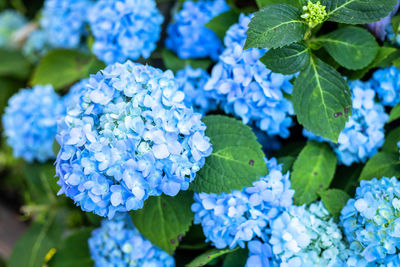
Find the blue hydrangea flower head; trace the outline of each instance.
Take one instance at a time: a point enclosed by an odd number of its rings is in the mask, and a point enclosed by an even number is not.
[[[271,237],[269,241],[275,256],[281,266],[299,267],[304,266],[344,266],[349,254],[345,241],[343,240],[341,231],[321,202],[316,202],[307,207],[305,206],[292,206],[271,222]]]
[[[266,161],[269,171],[268,175],[254,182],[251,187],[247,187],[240,191],[236,190],[230,193],[217,194],[197,193],[194,196],[195,202],[192,206],[192,210],[195,214],[194,222],[201,225],[207,241],[211,241],[214,246],[218,248],[224,248],[228,246],[231,248],[238,246],[245,247],[245,241],[249,241],[257,237],[264,238],[263,232],[267,227],[272,219],[278,216],[284,208],[289,207],[292,203],[292,198],[294,191],[290,189],[289,173],[282,174],[282,166],[277,164],[277,160],[274,158]]]
[[[48,41],[48,37],[47,33],[43,30],[39,29],[41,30],[37,30],[30,34],[23,46],[22,49],[23,54],[33,62],[37,61],[39,57],[40,57],[46,54],[50,48],[51,47]]]
[[[4,133],[7,139],[7,144],[11,146],[15,157],[21,157],[30,162],[37,160],[42,162],[55,157],[52,147],[57,133],[57,122],[64,114],[64,107],[60,96],[58,96],[50,85],[46,86],[37,85],[31,89],[23,89],[9,99],[8,105],[2,118]]]
[[[110,65],[90,78],[78,91],[78,101],[73,105],[68,106],[66,116],[58,131],[57,140],[61,147],[56,163],[56,172],[59,178],[60,192],[73,199],[83,210],[112,218],[116,211],[124,212],[141,208],[145,200],[150,196],[157,196],[163,193],[172,196],[176,195],[180,190],[187,190],[196,173],[205,164],[205,158],[211,154],[212,150],[209,138],[204,135],[206,126],[201,121],[201,114],[195,113],[184,105],[184,93],[179,90],[179,86],[171,71],[162,72],[158,69],[128,61],[123,64],[117,63]]]
[[[18,12],[14,10],[5,10],[0,13],[0,47],[8,47],[13,46],[12,38],[15,32],[26,24],[27,20],[26,19],[23,15]]]
[[[373,87],[376,92],[379,99],[383,105],[392,107],[400,103],[400,69],[394,66],[389,67],[377,70],[373,75],[371,82]]]
[[[154,0],[118,0],[114,1],[104,0],[99,0],[89,14],[90,27],[95,40],[92,49],[94,54],[100,59],[109,64],[117,62],[122,63],[129,59],[135,60],[142,56],[144,58],[148,58],[155,49],[156,44],[160,37],[162,23],[164,19],[157,8]]]
[[[345,128],[339,135],[338,143],[334,144],[323,138],[316,136],[312,133],[306,130],[303,130],[303,134],[311,140],[319,141],[320,142],[325,141],[330,143],[334,149],[340,163],[348,166],[356,162],[364,162],[378,152],[378,149],[384,144],[384,126],[389,117],[385,110],[383,105],[374,101],[375,96],[375,92],[369,82],[354,81],[349,83],[352,93],[352,103],[353,105],[352,114],[346,123]]]
[[[375,178],[369,181],[361,181],[354,198],[349,200],[341,212],[340,222],[354,255],[348,259],[348,266],[400,266],[400,181],[395,177],[390,178],[384,177],[379,180]]]
[[[45,0],[44,6],[40,23],[42,28],[46,32],[48,41],[52,47],[71,48],[77,48],[81,45],[83,37],[87,35],[87,32],[85,28],[87,24],[87,15],[93,4],[93,1],[89,0]]]
[[[222,101],[221,105],[227,113],[232,114],[242,119],[244,124],[254,124],[259,128],[271,136],[278,135],[284,138],[288,137],[290,133],[288,129],[292,124],[293,107],[290,101],[285,98],[284,94],[291,94],[292,90],[292,84],[290,83],[291,75],[285,75],[274,73],[266,67],[259,59],[263,56],[266,51],[265,49],[251,49],[243,50],[246,38],[246,33],[251,16],[240,15],[239,23],[230,27],[225,36],[225,42],[226,48],[220,56],[219,61],[213,68],[211,77],[205,86],[205,90],[214,91],[221,97]]]
[[[88,241],[91,257],[95,263],[95,267],[119,266],[142,267],[174,267],[175,263],[174,258],[166,253],[166,252],[153,245],[149,240],[145,239],[133,225],[129,216],[124,214],[119,214],[112,220],[103,220],[100,228],[94,230],[91,237]]]
[[[193,107],[194,110],[202,114],[206,114],[210,111],[217,109],[218,100],[218,96],[214,93],[210,91],[205,91],[204,86],[209,78],[209,74],[204,70],[199,68],[194,70],[191,66],[187,66],[186,68],[177,72],[176,77],[179,83],[180,88],[185,94],[185,99],[184,101],[187,107]]]
[[[229,7],[224,0],[205,0],[193,1],[189,0],[184,2],[181,10],[174,15],[174,22],[169,25],[167,29],[168,36],[166,40],[166,47],[174,51],[181,59],[194,58],[201,58],[210,57],[216,61],[223,48],[222,43],[216,33],[204,26],[214,17],[229,10]]]

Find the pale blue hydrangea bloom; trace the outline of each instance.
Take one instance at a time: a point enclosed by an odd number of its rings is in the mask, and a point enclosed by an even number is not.
[[[68,93],[63,98],[64,105],[67,111],[68,110],[72,109],[71,110],[75,109],[77,105],[80,105],[80,97],[82,93],[86,90],[86,87],[89,83],[89,77],[78,82],[72,86],[71,87]]]
[[[39,57],[40,57],[46,54],[49,50],[51,46],[50,45],[48,41],[48,37],[45,31],[41,29],[39,29],[30,34],[28,38],[24,44],[22,48],[22,53],[33,62],[37,61]]]
[[[257,237],[264,238],[263,232],[267,227],[272,219],[276,218],[280,214],[284,208],[289,207],[292,203],[292,198],[294,191],[290,189],[289,173],[282,174],[282,166],[277,164],[277,160],[273,157],[270,161],[266,159],[266,163],[269,170],[269,174],[253,182],[253,186],[244,188],[242,191],[235,190],[231,193],[213,194],[215,193],[195,193],[194,197],[195,202],[192,206],[192,211],[195,213],[194,224],[201,224],[207,241],[211,241],[214,246],[221,249],[227,247],[233,248],[237,246],[244,247],[245,241],[249,241]]]
[[[345,129],[339,134],[338,144],[330,143],[334,149],[340,163],[348,166],[356,162],[364,162],[378,152],[378,149],[384,144],[384,126],[389,117],[385,111],[384,106],[374,101],[375,93],[371,88],[371,84],[368,82],[355,81],[349,83],[352,91],[352,99],[353,105],[352,114],[346,123]],[[321,142],[324,141],[330,142],[323,138],[316,136],[312,133],[304,129],[303,134],[310,139]]]
[[[325,208],[321,202],[316,202],[307,207],[305,206],[291,206],[288,210],[284,212],[271,223],[271,237],[269,241],[272,247],[272,250],[281,267],[326,266],[344,266],[350,252],[347,248],[344,240],[343,240],[341,231],[333,218]]]
[[[78,48],[82,43],[82,38],[88,34],[85,28],[87,25],[87,15],[93,4],[93,1],[89,0],[45,0],[44,6],[40,23],[41,26],[46,33],[49,44],[53,47],[68,48]]]
[[[7,144],[11,146],[15,157],[21,157],[30,162],[37,160],[42,162],[55,157],[52,147],[57,133],[57,122],[64,114],[64,107],[60,96],[58,96],[50,85],[46,86],[37,85],[31,89],[23,89],[9,99],[8,105],[2,118],[4,133],[7,138]]]
[[[275,267],[279,266],[279,265],[274,256],[270,244],[262,242],[263,241],[257,240],[253,240],[249,242],[248,243],[249,256],[248,258],[245,267]]]
[[[13,45],[12,38],[16,31],[23,27],[27,22],[25,17],[23,15],[16,11],[12,10],[5,10],[0,13],[0,47],[12,47]]]
[[[380,69],[374,72],[371,82],[374,89],[375,90],[380,101],[384,105],[392,107],[400,103],[400,69],[394,66],[385,68]]]
[[[187,190],[196,173],[205,164],[205,157],[211,154],[212,149],[208,138],[204,134],[206,126],[201,121],[201,115],[186,107],[183,102],[184,94],[179,87],[171,71],[162,72],[158,69],[128,61],[124,64],[116,63],[93,75],[78,95],[78,104],[68,106],[67,114],[58,132],[57,139],[61,147],[56,163],[56,170],[61,188],[60,192],[71,198],[85,211],[112,218],[115,212],[140,209],[148,196],[157,196],[163,193],[172,196],[176,195],[180,190]]]
[[[246,38],[246,33],[251,16],[245,16],[242,14],[239,19],[239,23],[232,26],[227,32],[225,38],[225,42],[226,48],[220,56],[219,61],[213,68],[211,77],[205,86],[205,89],[217,92],[222,99],[222,106],[226,112],[241,118],[245,124],[253,124],[270,135],[278,135],[284,138],[288,137],[290,133],[288,129],[292,124],[293,107],[290,101],[285,98],[284,94],[291,94],[292,90],[292,85],[290,82],[291,76],[274,73],[269,70],[265,66],[259,59],[263,56],[266,51],[265,49],[251,49],[243,50]]]
[[[184,1],[182,9],[174,15],[174,22],[169,25],[167,29],[168,36],[166,40],[166,47],[177,53],[178,56],[183,59],[192,58],[201,58],[210,57],[216,61],[223,48],[222,43],[216,33],[204,26],[214,17],[229,10],[229,7],[224,0],[207,0],[191,1]]]
[[[155,246],[148,240],[142,236],[132,223],[129,215],[119,214],[112,220],[103,220],[100,228],[94,230],[88,242],[91,255],[95,267],[107,267],[111,266],[120,267],[175,267],[175,262],[174,258],[166,253],[166,252]]]
[[[218,100],[218,96],[214,93],[209,91],[204,91],[204,86],[209,78],[209,74],[204,70],[199,68],[194,70],[191,66],[187,66],[186,68],[177,72],[176,77],[179,83],[180,88],[185,94],[185,98],[184,102],[187,107],[193,107],[194,110],[202,114],[206,114],[210,111],[217,109]]]
[[[94,54],[100,59],[104,61],[108,64],[118,62],[122,63],[129,59],[135,60],[142,56],[144,58],[148,58],[155,49],[156,44],[160,37],[162,23],[164,19],[157,8],[154,0],[117,0],[113,1],[107,0],[99,0],[89,14],[89,19],[92,32],[95,40],[92,49]]]
[[[390,178],[384,177],[379,180],[375,178],[369,181],[361,181],[359,187],[357,188],[355,198],[349,200],[341,212],[340,222],[343,227],[346,236],[354,255],[348,259],[348,265],[360,267],[369,266],[400,266],[400,181],[395,177]]]

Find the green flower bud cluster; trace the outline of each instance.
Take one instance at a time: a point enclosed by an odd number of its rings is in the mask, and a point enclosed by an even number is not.
[[[320,23],[324,21],[327,16],[326,7],[320,4],[320,1],[314,3],[310,1],[308,1],[307,6],[303,6],[304,15],[303,13],[301,16],[302,18],[307,21],[310,27],[314,27]]]

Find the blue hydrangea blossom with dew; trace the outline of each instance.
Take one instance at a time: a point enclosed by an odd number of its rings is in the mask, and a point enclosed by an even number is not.
[[[53,147],[57,131],[57,121],[63,117],[65,112],[61,97],[56,94],[50,85],[44,86],[38,85],[30,89],[23,89],[9,99],[8,105],[2,118],[4,133],[7,139],[7,143],[12,149],[15,157],[21,157],[30,162],[37,160],[41,162],[55,158]]]
[[[204,70],[199,68],[194,70],[190,65],[184,68],[186,69],[179,70],[176,75],[176,79],[177,79],[181,90],[185,93],[185,97],[184,101],[187,107],[192,107],[197,112],[204,114],[217,109],[218,103],[218,99],[217,95],[213,92],[204,90],[204,86],[209,78],[209,74]]]
[[[149,240],[145,239],[133,225],[129,216],[124,214],[119,214],[112,220],[103,220],[100,228],[94,230],[88,242],[91,255],[95,267],[119,266],[142,267],[174,267],[175,263],[174,258],[166,253],[166,252],[153,245]]]
[[[135,60],[141,57],[148,58],[155,49],[156,44],[160,37],[162,23],[164,19],[157,8],[154,0],[117,0],[113,1],[105,0],[99,0],[89,14],[90,25],[94,39],[94,43],[92,49],[94,54],[100,59],[109,64],[117,62],[122,63],[129,59]]]
[[[14,10],[5,10],[0,13],[0,47],[10,47],[14,46],[13,41],[13,37],[15,33],[27,23],[26,19],[23,15],[18,12]]]
[[[93,4],[93,1],[89,0],[45,0],[44,6],[40,23],[41,26],[47,35],[47,39],[51,47],[66,48],[78,48],[82,44],[82,40],[88,33],[86,29],[87,25],[87,15]]]
[[[224,0],[205,0],[193,1],[189,0],[184,2],[181,10],[174,15],[174,22],[168,25],[167,32],[168,35],[165,44],[167,48],[173,50],[181,59],[194,58],[201,58],[210,57],[216,61],[223,48],[222,43],[216,33],[204,26],[214,17],[229,10],[229,7]]]
[[[180,190],[187,190],[196,173],[205,164],[205,158],[211,154],[212,150],[209,138],[205,136],[205,125],[201,121],[201,114],[195,112],[184,105],[184,93],[179,90],[179,86],[171,71],[164,71],[128,61],[124,64],[116,63],[91,76],[78,95],[79,102],[68,107],[66,116],[58,131],[57,140],[61,147],[56,163],[56,172],[59,178],[60,192],[71,198],[85,211],[112,218],[117,211],[124,212],[141,208],[145,200],[150,196],[157,196],[163,193],[172,196],[176,195]]]
[[[282,267],[325,266],[345,266],[345,264],[350,252],[347,247],[339,226],[335,223],[333,218],[325,208],[321,202],[316,202],[307,207],[305,206],[292,206],[271,222],[270,237],[269,243],[272,247],[273,254]]]
[[[383,105],[392,107],[400,103],[400,69],[394,66],[381,69],[374,72],[371,82],[374,90],[375,90],[380,101]]]
[[[264,238],[263,233],[268,226],[271,220],[278,216],[283,210],[292,204],[292,198],[294,191],[290,189],[289,173],[282,174],[282,166],[277,164],[277,160],[274,158],[265,161],[269,170],[269,174],[253,182],[253,186],[245,188],[241,191],[236,190],[231,193],[215,194],[199,193],[195,193],[194,198],[195,202],[192,206],[192,210],[195,214],[194,221],[195,224],[201,224],[207,242],[211,241],[214,246],[219,249],[227,247],[234,248],[238,245],[243,248],[246,241],[250,241],[257,237]]]
[[[353,252],[348,261],[348,266],[400,266],[400,181],[395,177],[390,178],[384,177],[379,180],[375,178],[369,181],[364,180],[360,182],[360,186],[356,189],[355,197],[349,200],[341,212],[340,222],[344,229],[345,234]]]
[[[230,27],[225,36],[225,42],[226,48],[220,56],[218,62],[213,68],[211,77],[205,86],[205,90],[215,91],[222,99],[222,106],[226,113],[240,117],[245,124],[254,124],[259,128],[271,136],[278,135],[284,138],[288,137],[290,133],[288,129],[292,124],[292,120],[291,116],[294,112],[291,102],[285,98],[284,94],[291,94],[292,90],[292,85],[289,81],[293,76],[274,73],[270,70],[259,60],[267,50],[254,48],[243,50],[246,38],[246,32],[252,16],[246,16],[242,14],[239,19],[239,23]]]
[[[332,143],[325,139],[321,138],[306,130],[303,130],[303,134],[310,139],[321,142],[324,141],[328,142],[332,145],[340,163],[349,166],[356,162],[364,162],[378,152],[378,150],[384,143],[384,126],[389,117],[385,111],[384,106],[374,101],[375,97],[375,91],[371,89],[371,83],[367,82],[355,81],[349,83],[351,89],[353,94],[352,99],[353,108],[352,110],[352,114],[346,123],[345,128],[340,134],[337,144]]]

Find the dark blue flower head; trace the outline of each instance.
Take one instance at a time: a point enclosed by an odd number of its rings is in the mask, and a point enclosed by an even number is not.
[[[118,62],[122,63],[129,59],[135,60],[142,56],[147,59],[156,48],[156,42],[160,39],[161,26],[163,22],[163,17],[157,8],[154,0],[117,0],[113,1],[107,0],[99,0],[89,14],[90,27],[95,40],[92,49],[94,54],[100,59],[104,61],[108,64]]]
[[[186,107],[183,102],[185,97],[171,71],[162,72],[158,69],[128,61],[123,64],[117,63],[109,66],[91,77],[78,91],[78,102],[74,105],[69,105],[65,119],[61,125],[57,138],[61,148],[56,161],[56,170],[61,188],[60,192],[73,199],[84,211],[88,211],[111,218],[117,210],[122,212],[139,209],[143,206],[143,202],[150,196],[156,196],[163,193],[174,196],[181,190],[186,190],[200,168],[204,165],[206,156],[210,155],[212,150],[209,140],[204,134],[206,126],[201,121],[201,115]]]
[[[13,35],[21,28],[25,25],[27,21],[25,17],[23,15],[16,11],[12,10],[5,10],[0,13],[0,47],[10,47],[14,46],[13,41]]]
[[[38,85],[30,89],[23,89],[9,99],[8,105],[2,118],[4,133],[7,138],[7,142],[13,149],[14,156],[23,158],[29,162],[36,160],[43,162],[47,160],[55,157],[52,147],[57,133],[57,122],[64,114],[64,107],[61,98],[56,94],[51,86],[42,86]]]
[[[222,106],[226,112],[241,118],[245,124],[254,124],[259,128],[271,136],[278,135],[285,138],[291,134],[288,129],[292,124],[292,119],[290,116],[294,114],[293,108],[291,102],[284,97],[284,94],[291,94],[292,90],[292,86],[290,82],[291,76],[274,73],[266,67],[259,59],[263,56],[266,51],[265,49],[251,49],[243,50],[246,38],[246,33],[251,16],[247,16],[241,15],[238,24],[233,25],[227,32],[225,38],[225,42],[226,48],[220,56],[219,61],[213,68],[211,77],[205,86],[205,90],[215,91],[222,100]]]
[[[134,226],[131,221],[129,215],[118,214],[113,220],[103,220],[100,228],[93,231],[91,237],[88,241],[91,255],[91,257],[95,263],[95,267],[106,267],[111,266],[122,267],[126,266],[135,267],[174,267],[175,263],[174,258],[166,253],[166,252],[153,245],[150,241],[144,238]]]
[[[80,46],[82,42],[82,38],[87,34],[85,27],[87,23],[87,15],[94,2],[90,0],[45,0],[44,7],[40,24],[46,33],[49,44],[53,47],[72,48],[76,48]]]
[[[235,190],[231,193],[216,194],[198,193],[194,195],[195,202],[192,206],[192,210],[195,214],[194,224],[201,224],[207,241],[211,241],[214,246],[218,248],[224,248],[228,246],[233,249],[235,246],[245,247],[245,241],[250,241],[256,237],[263,238],[263,233],[272,219],[276,218],[283,210],[292,205],[292,198],[294,191],[290,189],[289,173],[282,174],[282,166],[277,164],[277,160],[274,158],[266,161],[269,171],[268,175],[254,182],[251,187],[247,187],[240,191]]]
[[[354,198],[349,200],[341,212],[340,222],[344,229],[345,234],[353,252],[353,256],[348,260],[348,266],[400,266],[400,182],[396,177],[390,178],[384,177],[379,180],[375,178],[369,181],[361,181]]]
[[[371,82],[373,87],[376,92],[379,99],[383,105],[390,106],[392,107],[400,103],[400,69],[392,65],[391,67],[380,69],[375,72],[372,77]]]
[[[193,1],[189,0],[184,2],[182,10],[175,14],[174,19],[175,21],[168,26],[167,32],[168,36],[166,40],[166,47],[177,53],[178,56],[183,59],[192,58],[201,58],[210,57],[216,60],[223,48],[222,43],[216,33],[204,26],[214,17],[230,9],[224,0],[205,0]]]

